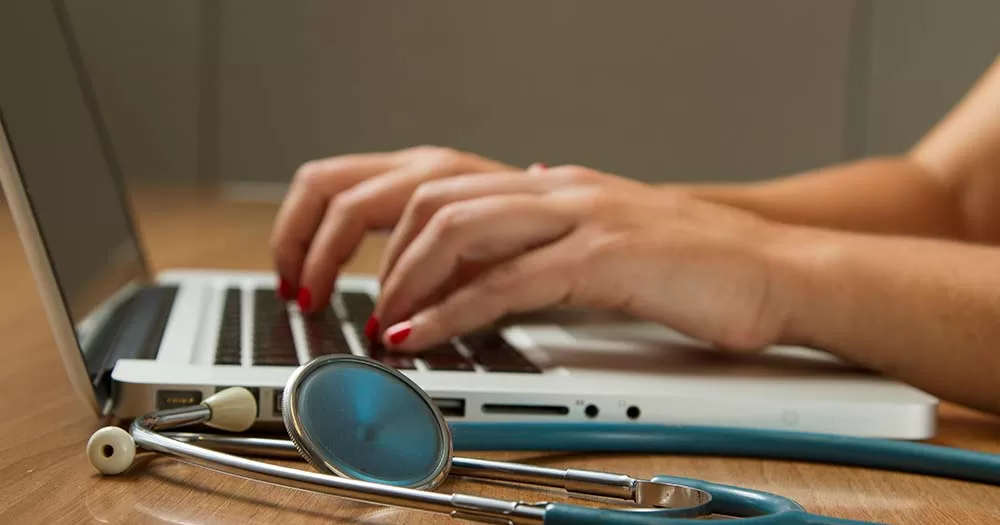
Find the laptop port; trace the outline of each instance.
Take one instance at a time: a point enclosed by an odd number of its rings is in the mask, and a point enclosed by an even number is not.
[[[258,413],[260,412],[259,408],[260,402],[260,389],[256,387],[242,387],[247,390],[253,395],[255,402],[258,407]],[[231,387],[232,386],[217,386],[214,391],[217,393]]]
[[[465,417],[465,399],[449,398],[433,398],[432,400],[438,408],[441,413],[446,417]]]
[[[514,415],[567,415],[570,409],[566,406],[548,405],[526,405],[504,404],[483,404],[482,409],[483,413]]]
[[[197,390],[158,390],[156,394],[157,410],[163,410],[195,405],[201,403],[202,399],[202,392]]]
[[[273,401],[272,404],[273,414],[277,416],[282,416],[282,402],[283,390],[274,390],[272,397]]]

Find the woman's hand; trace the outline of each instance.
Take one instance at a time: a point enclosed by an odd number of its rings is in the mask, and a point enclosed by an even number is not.
[[[305,312],[318,311],[326,306],[341,266],[351,258],[367,231],[391,228],[398,220],[405,206],[418,186],[428,181],[461,174],[515,170],[513,167],[468,153],[442,148],[425,146],[390,152],[339,156],[305,163],[298,171],[276,219],[271,241],[272,252],[280,279],[279,294],[286,299],[297,298],[300,308]]]
[[[413,194],[392,237],[383,261],[381,297],[376,309],[377,324],[388,329],[380,336],[390,349],[419,350],[488,325],[507,314],[560,305],[617,310],[659,322],[718,346],[740,350],[756,349],[778,339],[789,310],[788,278],[779,267],[784,247],[780,227],[743,211],[689,199],[676,192],[578,167],[562,167],[531,173],[516,171],[485,173],[424,182]],[[470,262],[485,268],[472,279],[461,279],[457,272]]]

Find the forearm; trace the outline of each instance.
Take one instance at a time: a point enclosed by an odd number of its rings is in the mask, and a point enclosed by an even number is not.
[[[736,206],[782,222],[864,232],[943,237],[974,242],[1000,243],[1000,163],[1000,61],[999,57],[962,100],[904,156],[860,161],[754,184],[681,187],[696,197]]]
[[[945,184],[930,176],[920,164],[908,157],[892,157],[866,160],[833,166],[792,176],[755,183],[673,186],[693,197],[744,209],[778,222],[860,232],[955,238],[963,238],[962,216],[955,197]]]
[[[942,398],[1000,415],[1000,249],[938,240],[875,236],[792,228],[791,241],[784,250],[791,289],[789,314],[783,336],[784,342],[824,349],[861,365],[899,379]]]

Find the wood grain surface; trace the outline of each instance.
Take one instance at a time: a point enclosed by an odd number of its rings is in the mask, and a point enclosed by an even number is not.
[[[87,439],[102,423],[74,396],[62,367],[28,267],[6,208],[0,214],[0,414],[0,523],[446,523],[444,516],[373,506],[254,482],[205,470],[166,458],[144,456],[133,473],[115,478],[102,478],[90,467],[84,452]],[[483,453],[484,457],[514,459],[543,465],[604,470],[639,476],[665,474],[695,477],[777,493],[795,499],[813,513],[890,523],[1000,523],[1000,487],[865,469],[781,461],[687,456],[513,453]],[[187,267],[271,269],[267,243],[276,204],[223,202],[207,194],[170,192],[135,196],[138,222],[153,268]],[[1000,454],[1000,420],[950,405],[941,407],[939,433],[933,442]],[[522,488],[451,479],[439,490],[526,500],[569,501],[559,493],[535,493]],[[375,272],[384,240],[373,236],[361,247],[347,271]]]

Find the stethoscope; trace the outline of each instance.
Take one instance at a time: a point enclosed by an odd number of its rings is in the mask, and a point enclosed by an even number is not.
[[[712,515],[759,524],[834,524],[867,523],[810,514],[795,501],[775,494],[688,478],[656,476],[648,480],[604,472],[551,468],[452,456],[453,450],[608,451],[724,455],[794,459],[910,472],[994,484],[1000,483],[1000,456],[917,443],[787,431],[634,424],[555,423],[448,423],[428,395],[404,374],[377,361],[358,356],[335,355],[319,358],[299,367],[288,380],[282,401],[283,420],[291,440],[161,431],[199,424],[230,432],[245,432],[254,422],[258,408],[254,397],[246,388],[228,388],[208,398],[198,405],[154,412],[134,420],[128,432],[115,426],[99,429],[88,442],[87,454],[95,469],[110,476],[128,470],[139,447],[209,469],[250,479],[364,502],[446,514],[456,518],[495,524],[564,524],[679,525],[704,522],[697,518]],[[622,507],[608,508],[562,503],[510,501],[434,491],[449,475],[560,488],[572,494],[618,500]],[[241,455],[304,458],[317,472],[291,468],[249,459]]]

